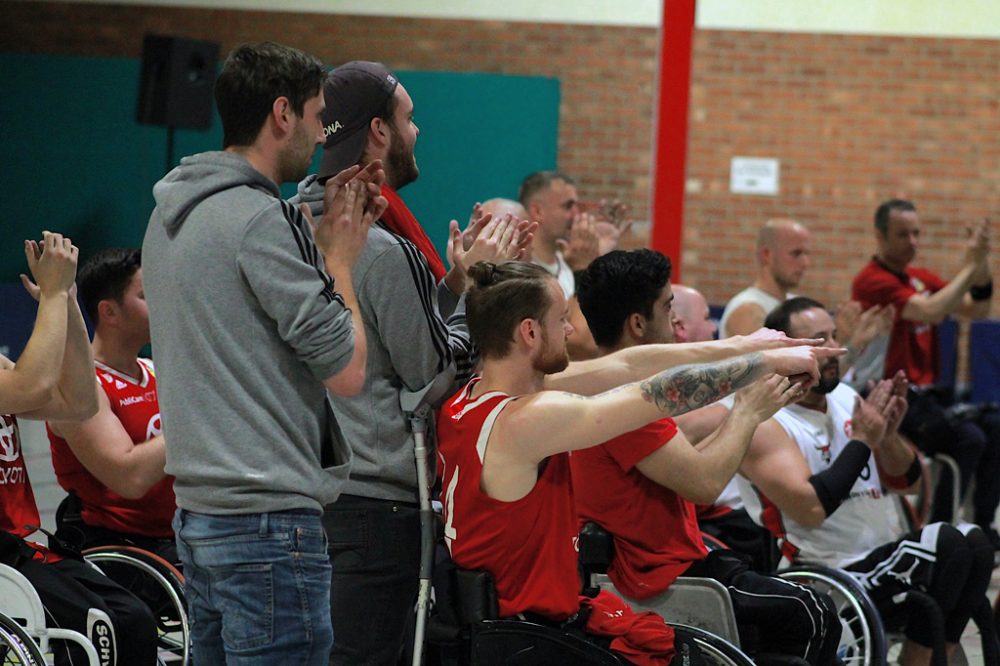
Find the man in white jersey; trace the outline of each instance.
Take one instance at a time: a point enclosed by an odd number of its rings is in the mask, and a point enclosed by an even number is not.
[[[954,650],[973,612],[983,604],[992,568],[992,546],[979,528],[936,523],[904,535],[891,499],[883,495],[883,487],[904,491],[919,479],[922,467],[913,450],[898,436],[898,427],[906,411],[906,380],[902,373],[875,386],[864,400],[841,380],[836,360],[823,364],[821,381],[797,404],[784,408],[758,428],[741,468],[741,490],[749,512],[774,532],[788,561],[846,568],[855,574],[874,600],[888,629],[905,628],[907,637],[901,664],[931,664],[935,624],[926,613],[908,614],[903,605],[907,591],[915,589],[930,595],[940,608],[947,651]],[[763,325],[793,335],[821,338],[829,345],[836,345],[834,320],[819,302],[796,296],[769,313]]]
[[[751,333],[761,327],[767,314],[789,296],[788,291],[798,286],[811,262],[811,237],[808,230],[798,222],[788,219],[773,219],[766,222],[759,230],[756,243],[757,276],[753,284],[732,297],[726,306],[719,323],[719,338],[725,338],[735,335]]]

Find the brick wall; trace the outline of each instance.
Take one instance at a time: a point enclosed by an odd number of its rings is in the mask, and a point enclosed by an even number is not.
[[[814,264],[799,291],[832,303],[848,296],[850,280],[874,249],[871,220],[878,202],[896,195],[914,199],[924,221],[921,262],[951,276],[961,263],[964,222],[986,215],[1000,220],[1000,41],[915,38],[700,31],[695,38],[684,246],[686,279],[702,287],[712,302],[723,302],[739,285],[748,282],[754,268],[746,263],[758,224],[772,216],[794,217],[806,223],[815,235]],[[728,194],[729,159],[736,154],[781,159],[781,194],[775,198]]]
[[[791,216],[813,229],[816,247],[814,266],[800,291],[833,304],[847,296],[850,278],[872,253],[871,216],[878,201],[894,195],[916,200],[924,222],[923,262],[949,276],[961,259],[962,222],[984,214],[1000,219],[1000,41],[702,31],[695,34],[684,252],[684,280],[703,289],[711,302],[721,303],[753,278],[751,249],[757,226],[770,216]],[[558,166],[579,178],[584,199],[619,196],[632,204],[638,219],[648,218],[657,31],[647,28],[343,16],[268,12],[2,1],[0,7],[5,26],[0,33],[0,51],[139,58],[142,35],[148,31],[221,41],[223,53],[242,41],[269,39],[294,44],[332,64],[356,58],[377,58],[398,69],[465,71],[555,76],[562,80]],[[728,194],[729,159],[736,154],[781,159],[781,194],[775,198]],[[641,229],[628,245],[645,244],[648,231]],[[506,105],[517,114],[517,99],[483,101]]]

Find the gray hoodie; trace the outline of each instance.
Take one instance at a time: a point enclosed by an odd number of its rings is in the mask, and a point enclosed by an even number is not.
[[[350,466],[350,456],[322,382],[345,367],[353,352],[354,339],[350,316],[325,269],[308,224],[299,211],[281,199],[277,186],[238,155],[218,151],[187,157],[154,187],[155,204],[143,245],[144,289],[148,305],[162,419],[167,445],[167,473],[174,475],[178,507],[211,514],[245,514],[296,509],[319,509],[339,496]]]
[[[344,493],[363,497],[416,503],[418,491],[413,453],[413,439],[400,406],[400,393],[405,390],[417,391],[436,380],[451,385],[451,390],[439,399],[444,399],[470,378],[478,359],[466,326],[464,300],[445,295],[443,309],[438,299],[446,287],[438,288],[423,256],[413,244],[377,224],[372,226],[362,253],[355,265],[352,274],[365,328],[368,352],[364,387],[359,395],[351,397],[332,396],[334,408],[354,455],[354,464]],[[299,183],[298,194],[290,201],[308,203],[314,216],[322,215],[323,187],[317,183],[314,175]],[[448,311],[447,323],[442,317],[441,309]]]

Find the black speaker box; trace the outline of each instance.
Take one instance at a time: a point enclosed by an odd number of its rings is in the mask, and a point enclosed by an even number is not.
[[[142,66],[139,89],[137,119],[139,123],[187,129],[207,129],[211,126],[213,92],[219,49],[219,43],[148,34],[144,37]]]

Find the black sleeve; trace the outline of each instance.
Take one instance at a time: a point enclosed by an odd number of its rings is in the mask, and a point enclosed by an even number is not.
[[[831,515],[848,496],[855,481],[868,463],[871,452],[867,445],[858,440],[850,440],[828,469],[813,475],[809,479],[827,516]]]

